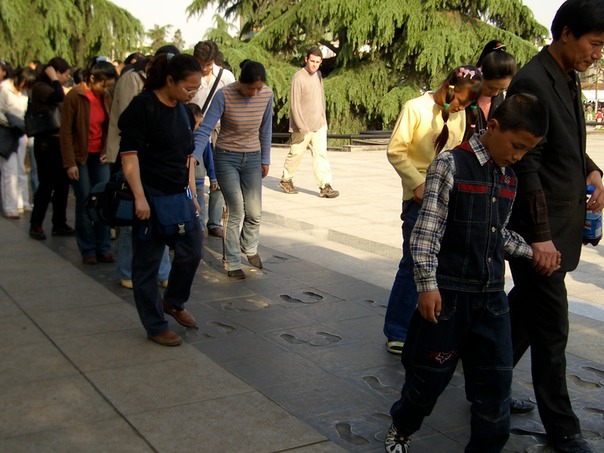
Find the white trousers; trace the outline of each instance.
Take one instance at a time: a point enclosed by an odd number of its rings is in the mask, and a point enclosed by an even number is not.
[[[285,161],[282,177],[282,180],[287,181],[292,180],[299,167],[306,149],[309,148],[313,159],[313,164],[314,174],[318,185],[321,189],[327,184],[331,184],[332,178],[332,174],[330,164],[327,157],[327,127],[326,126],[314,132],[292,132],[290,149]]]
[[[25,168],[25,157],[27,150],[26,139],[23,135],[19,140],[18,148],[17,152],[12,153],[8,159],[0,158],[0,188],[2,200],[3,211],[6,216],[17,216],[25,209],[31,209],[29,194],[29,186],[28,177]]]

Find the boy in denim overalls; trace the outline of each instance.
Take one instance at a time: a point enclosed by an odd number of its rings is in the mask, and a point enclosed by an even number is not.
[[[393,422],[385,442],[386,452],[403,453],[409,450],[411,434],[420,429],[424,417],[430,414],[439,396],[447,386],[461,357],[464,361],[466,392],[472,402],[471,436],[465,452],[501,452],[509,436],[509,404],[512,373],[512,356],[508,302],[504,291],[505,255],[533,259],[532,249],[519,235],[506,229],[517,186],[515,174],[508,166],[520,159],[540,142],[547,130],[547,115],[535,96],[520,94],[506,99],[497,109],[482,136],[475,135],[455,149],[439,154],[428,169],[423,203],[411,239],[411,252],[415,263],[414,276],[419,294],[418,308],[412,320],[402,355],[406,375],[401,397],[391,408]],[[553,272],[559,265],[559,259],[548,272]]]

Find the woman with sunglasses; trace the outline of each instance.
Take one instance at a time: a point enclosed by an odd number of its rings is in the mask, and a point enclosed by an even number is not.
[[[184,104],[191,101],[201,83],[201,66],[192,55],[167,53],[155,57],[148,70],[144,90],[132,100],[120,117],[118,124],[121,134],[119,151],[124,174],[135,197],[135,213],[132,231],[133,246],[132,275],[134,297],[140,318],[150,340],[164,346],[179,346],[183,341],[180,335],[170,329],[164,315],[168,314],[184,327],[196,328],[196,320],[185,308],[202,254],[202,232],[198,217],[200,209],[196,198],[195,165],[193,158],[193,128],[196,121]],[[166,244],[173,248],[174,254],[167,287],[162,298],[156,279]],[[177,208],[169,209],[171,217],[178,223],[185,217],[192,219],[176,232],[162,232],[161,223],[166,206],[157,202],[162,199],[178,200]]]
[[[92,187],[98,183],[108,181],[110,174],[109,167],[106,163],[105,147],[109,116],[105,98],[106,90],[113,86],[118,76],[115,67],[104,57],[95,57],[90,60],[85,69],[85,79],[71,90],[66,96],[63,104],[61,126],[59,133],[63,164],[74,190],[76,201],[76,221],[75,226],[77,243],[84,264],[108,263],[115,262],[111,251],[110,231],[107,226],[92,222],[86,210],[86,201]]]

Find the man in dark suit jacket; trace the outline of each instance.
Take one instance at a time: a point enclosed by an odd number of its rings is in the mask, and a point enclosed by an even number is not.
[[[580,424],[572,409],[566,383],[566,363],[565,352],[568,336],[568,303],[565,282],[566,273],[575,269],[579,261],[582,244],[582,233],[586,209],[601,210],[604,204],[604,191],[601,171],[585,152],[586,134],[581,99],[581,90],[576,71],[583,72],[602,57],[604,42],[604,0],[568,0],[558,10],[552,24],[553,41],[519,71],[510,85],[508,95],[524,92],[533,93],[545,105],[549,119],[549,132],[541,144],[513,167],[518,177],[518,193],[509,227],[522,235],[533,248],[535,266],[514,259],[510,261],[515,286],[509,294],[515,364],[531,346],[532,376],[539,412],[549,439],[557,452],[591,452],[587,442],[582,438]],[[556,258],[559,250],[561,254],[561,269],[550,276],[545,275],[546,266]],[[586,184],[593,184],[597,189],[586,204]]]

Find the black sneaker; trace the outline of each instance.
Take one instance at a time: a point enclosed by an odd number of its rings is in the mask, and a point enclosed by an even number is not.
[[[410,451],[410,447],[411,437],[404,437],[399,434],[395,426],[391,425],[385,440],[384,444],[386,452],[391,453],[407,453]]]
[[[227,271],[228,278],[229,277],[235,279],[244,279],[246,278],[246,274],[240,269],[234,269],[236,270]]]
[[[38,240],[45,240],[48,238],[47,237],[43,230],[41,226],[37,225],[33,225],[30,227],[29,234],[31,238]]]
[[[339,196],[339,191],[334,190],[330,185],[331,184],[325,184],[324,188],[320,188],[320,192],[319,196],[322,198],[335,198]]]
[[[581,434],[574,434],[576,435],[565,436],[552,442],[554,448],[556,452],[561,453],[592,453],[593,451],[588,444]]]
[[[298,191],[295,187],[292,180],[281,180],[278,186],[286,193],[289,194],[296,194],[299,192]]]
[[[65,224],[61,226],[53,226],[52,233],[53,236],[71,236],[75,235],[75,230],[70,226],[66,224]]]
[[[253,266],[259,269],[263,268],[262,262],[258,253],[253,255],[247,255],[246,257],[249,263]]]

